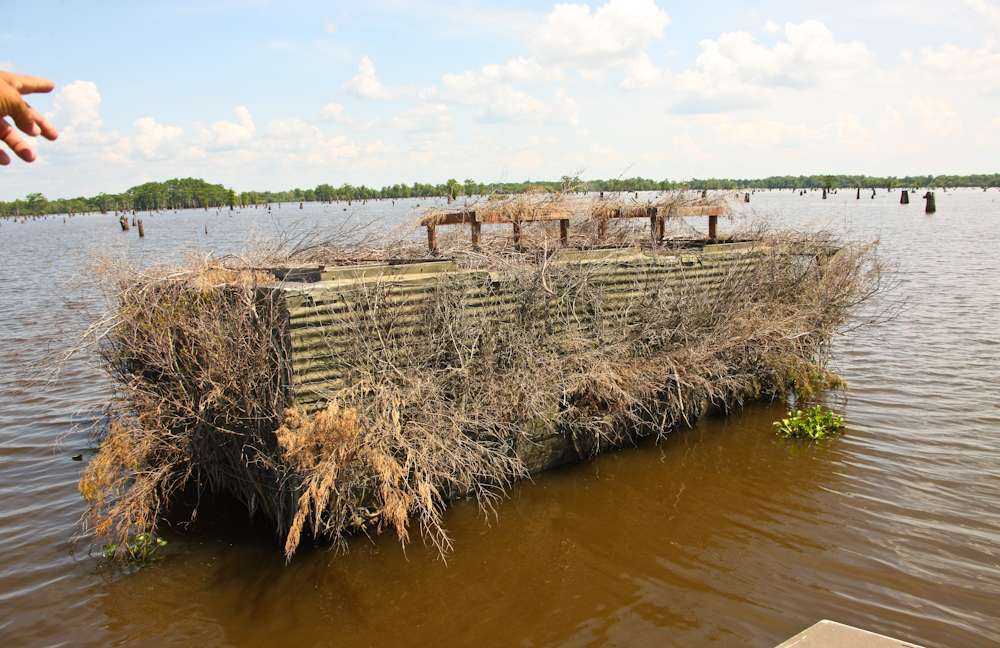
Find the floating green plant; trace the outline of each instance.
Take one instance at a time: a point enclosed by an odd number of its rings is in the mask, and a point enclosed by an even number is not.
[[[817,406],[804,410],[788,411],[787,417],[773,423],[779,433],[787,437],[803,438],[815,440],[825,438],[839,431],[845,425],[842,417],[836,415],[829,411],[822,411],[818,404]]]
[[[131,537],[122,547],[127,557],[125,562],[134,564],[146,562],[154,557],[158,550],[168,543],[164,538],[156,537],[149,533],[143,532]],[[109,544],[104,546],[105,555],[110,558],[119,556],[119,546],[115,544]]]

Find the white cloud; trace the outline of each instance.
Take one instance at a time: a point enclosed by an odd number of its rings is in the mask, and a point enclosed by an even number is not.
[[[905,126],[902,115],[893,105],[886,105],[886,117],[879,121],[879,131],[886,134],[894,134],[901,133]]]
[[[448,114],[446,105],[442,103],[417,103],[410,109],[399,112],[389,123],[391,127],[401,130],[423,132],[437,132],[447,130],[453,121],[452,117]]]
[[[159,124],[151,117],[145,117],[136,120],[133,124],[133,140],[136,151],[147,159],[164,159],[177,153],[184,147],[183,136],[183,128]]]
[[[829,136],[825,129],[815,129],[800,125],[789,125],[783,121],[772,119],[763,119],[738,122],[728,115],[714,114],[699,116],[698,123],[711,129],[719,143],[755,149],[762,149],[803,144],[811,144],[827,140]]]
[[[359,72],[341,87],[361,98],[387,100],[395,100],[412,93],[412,87],[400,88],[393,88],[386,86],[376,77],[374,64],[368,56],[364,56],[359,65]]]
[[[199,124],[194,125],[202,146],[208,149],[229,149],[236,148],[253,139],[256,129],[248,109],[239,105],[234,111],[237,119],[236,123],[224,120],[215,123],[207,128]]]
[[[14,72],[14,66],[8,61],[0,61],[0,70],[8,72]]]
[[[509,80],[540,81],[556,80],[563,77],[561,70],[540,66],[535,59],[511,58],[506,65],[487,65],[479,70],[469,70],[460,74],[448,73],[442,77],[440,88],[428,88],[421,92],[426,98],[454,104],[478,106],[483,108],[479,115],[480,119],[492,122],[546,121],[556,123],[576,123],[576,104],[561,90],[557,91],[551,106],[521,90],[515,89]]]
[[[995,26],[1000,26],[1000,7],[989,4],[983,0],[965,0],[966,4],[975,11],[988,17],[989,21]]]
[[[540,119],[544,114],[547,108],[543,102],[521,91],[514,89],[508,82],[498,87],[496,93],[484,114],[486,120],[501,121],[527,121]]]
[[[769,19],[764,25],[764,29],[766,32],[776,34],[782,32],[782,26]]]
[[[328,138],[316,127],[305,123],[297,118],[278,118],[268,124],[263,133],[265,139],[257,149],[267,153],[280,155],[282,164],[287,165],[304,164],[312,166],[326,165],[341,159],[358,156],[358,147],[344,136],[336,136]]]
[[[717,156],[711,154],[705,153],[699,145],[694,140],[690,134],[686,133],[681,136],[674,138],[674,146],[682,149],[686,158],[697,162],[701,162],[709,160]]]
[[[592,14],[589,6],[576,4],[557,4],[547,18],[547,22],[534,33],[529,42],[529,47],[540,62],[590,70],[601,69],[625,63],[636,57],[654,40],[662,40],[665,28],[670,22],[668,14],[657,7],[653,0],[611,0]]]
[[[337,32],[339,28],[336,22],[328,20],[323,23],[323,28],[326,33],[333,33]]]
[[[45,115],[58,126],[73,127],[91,130],[101,127],[103,123],[99,116],[99,108],[101,97],[94,82],[78,80],[61,88],[53,99],[54,110]]]
[[[859,148],[863,148],[869,140],[869,131],[862,125],[860,117],[856,114],[845,112],[841,112],[834,123],[834,127],[840,144],[848,147]]]
[[[625,65],[625,75],[623,80],[617,87],[621,89],[632,90],[654,87],[663,83],[664,79],[664,75],[662,71],[654,65],[645,53],[640,53],[637,57]]]
[[[946,137],[953,134],[960,134],[962,130],[962,125],[953,108],[947,101],[930,97],[912,96],[909,105],[920,121],[921,127],[927,134],[937,137]]]
[[[566,75],[558,66],[545,66],[539,63],[534,57],[526,58],[518,56],[511,58],[505,66],[500,66],[499,76],[510,80],[526,82],[538,82],[561,81]],[[484,73],[486,68],[491,66],[484,66]]]
[[[395,146],[384,144],[381,140],[377,140],[374,144],[367,145],[364,152],[368,155],[387,154],[392,154],[399,153],[401,149]]]
[[[53,150],[56,160],[60,157],[74,158],[94,156],[104,162],[108,162],[126,159],[132,152],[131,138],[122,136],[117,132],[106,129],[99,110],[101,97],[94,82],[77,80],[61,88],[53,98],[53,110],[47,113],[46,117],[59,129],[60,135]]]
[[[370,120],[361,120],[344,112],[344,106],[340,104],[331,102],[327,104],[317,113],[311,116],[311,119],[315,121],[325,121],[346,124],[359,131],[365,131],[377,129],[381,124],[381,119],[377,117]]]
[[[920,49],[919,63],[925,68],[955,80],[974,85],[979,93],[987,96],[1000,94],[1000,53],[991,52],[989,48],[974,49],[946,44],[939,51],[929,47]]]
[[[771,101],[768,90],[786,87],[798,89],[843,81],[866,69],[875,59],[862,42],[838,43],[825,25],[813,19],[798,25],[787,23],[784,28],[787,40],[769,48],[757,44],[750,33],[741,31],[723,34],[717,41],[706,39],[701,42],[702,52],[696,60],[694,69],[685,70],[676,78],[675,89],[699,101],[688,101],[689,112],[707,111],[767,104]]]

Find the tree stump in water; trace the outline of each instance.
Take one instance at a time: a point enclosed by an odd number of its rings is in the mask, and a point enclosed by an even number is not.
[[[142,219],[138,219],[138,227],[139,237],[143,239],[145,235],[144,232],[143,222]]]
[[[900,204],[909,204],[909,194],[908,190],[903,190],[901,194],[901,197]]]
[[[936,213],[936,205],[935,196],[934,192],[927,192],[924,197],[926,201],[925,213]]]

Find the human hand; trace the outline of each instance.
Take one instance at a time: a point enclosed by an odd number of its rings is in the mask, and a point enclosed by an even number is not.
[[[54,87],[52,80],[0,71],[0,139],[7,144],[16,155],[26,162],[35,160],[35,153],[4,118],[9,115],[20,130],[29,136],[36,136],[40,134],[50,140],[55,140],[59,134],[55,127],[22,99],[23,94],[50,92]],[[8,165],[11,159],[4,150],[0,150],[0,165]]]

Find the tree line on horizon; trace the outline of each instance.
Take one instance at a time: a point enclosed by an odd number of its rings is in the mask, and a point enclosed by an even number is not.
[[[33,215],[141,210],[236,207],[285,202],[342,201],[480,195],[492,193],[517,194],[532,191],[616,192],[690,190],[864,188],[1000,187],[1000,174],[976,174],[964,176],[956,175],[885,177],[854,175],[773,176],[761,179],[692,179],[684,181],[656,180],[640,178],[583,181],[577,176],[562,176],[558,181],[538,181],[481,183],[469,178],[460,183],[453,178],[442,184],[396,184],[378,189],[345,183],[338,187],[323,183],[312,189],[295,189],[283,191],[252,191],[237,193],[221,184],[210,184],[201,179],[188,178],[144,183],[117,194],[100,193],[96,196],[49,200],[41,193],[28,194],[26,198],[7,202],[0,201],[0,216]]]

